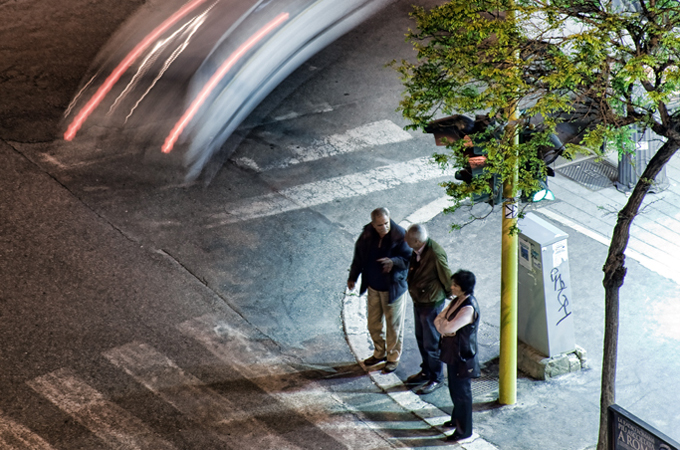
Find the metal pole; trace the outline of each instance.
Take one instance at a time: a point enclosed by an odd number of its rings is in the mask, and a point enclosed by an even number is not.
[[[517,363],[517,296],[518,262],[518,236],[516,231],[518,207],[516,196],[516,188],[518,173],[516,147],[513,155],[509,155],[514,162],[513,175],[504,181],[503,188],[502,252],[501,259],[501,316],[499,374],[499,403],[506,405],[516,404]],[[518,135],[515,131],[515,126],[511,125],[507,131],[514,134],[514,144],[518,146]],[[512,121],[516,120],[516,116],[513,112]]]

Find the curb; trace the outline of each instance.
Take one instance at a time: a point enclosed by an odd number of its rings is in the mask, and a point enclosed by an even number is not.
[[[352,353],[374,383],[394,401],[403,408],[410,411],[420,419],[439,432],[444,437],[452,432],[443,429],[441,425],[450,419],[450,415],[433,405],[424,401],[408,388],[404,384],[394,373],[384,374],[378,371],[367,371],[362,361],[372,355],[371,342],[366,323],[366,296],[360,296],[349,293],[345,287],[343,299],[342,318],[345,336]],[[405,228],[414,223],[423,223],[429,221],[441,212],[449,203],[448,196],[436,200],[414,212],[398,224]],[[459,441],[454,445],[465,450],[499,450],[495,446],[487,442],[475,432],[470,438]]]

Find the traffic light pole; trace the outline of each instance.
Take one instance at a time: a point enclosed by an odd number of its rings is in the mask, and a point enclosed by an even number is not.
[[[516,404],[517,362],[517,291],[518,269],[518,236],[515,230],[517,224],[518,206],[516,198],[516,187],[518,176],[516,152],[511,158],[515,161],[512,176],[505,180],[503,186],[502,250],[501,261],[501,315],[499,373],[499,403],[506,405]],[[513,127],[512,131],[515,135],[514,144],[518,145],[518,137]]]
[[[516,189],[518,179],[517,150],[519,143],[519,137],[515,129],[516,114],[512,114],[510,125],[506,129],[506,133],[512,134],[514,144],[506,160],[515,161],[511,176],[504,180],[503,191],[502,253],[501,258],[501,314],[499,380],[499,403],[508,405],[516,403],[517,361],[517,290],[518,268],[518,237],[516,232],[518,209]],[[456,128],[454,133],[447,130],[455,128],[454,125],[465,125],[463,116],[451,116],[437,121],[431,122],[426,131],[434,134],[437,145],[445,145],[444,138],[455,140],[459,139],[460,128]],[[470,179],[474,175],[469,173]]]

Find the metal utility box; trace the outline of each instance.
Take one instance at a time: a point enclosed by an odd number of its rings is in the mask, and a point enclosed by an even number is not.
[[[567,247],[567,234],[531,212],[517,222],[520,230],[519,239],[518,290],[518,338],[525,343],[549,357],[575,351],[575,344],[572,305],[572,298]]]
[[[643,132],[635,130],[632,137],[636,144],[635,154],[629,154],[619,155],[618,166],[618,179],[615,183],[616,187],[621,191],[628,192],[633,190],[640,177],[646,168],[650,160],[664,143],[666,138],[657,135],[652,131],[648,129]],[[669,187],[670,183],[666,174],[666,167],[664,166],[655,178],[654,182],[650,188],[649,193],[659,193],[665,190]]]

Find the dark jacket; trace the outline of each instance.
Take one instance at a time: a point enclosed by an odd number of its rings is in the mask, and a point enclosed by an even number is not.
[[[465,326],[456,332],[455,336],[447,336],[442,338],[440,345],[441,349],[440,356],[440,360],[448,365],[449,372],[455,372],[456,378],[476,378],[480,376],[481,372],[478,357],[477,333],[479,326],[480,317],[478,304],[474,295],[469,295],[456,310],[447,315],[447,320],[451,321],[464,306],[472,306],[474,310],[475,316],[474,322]]]
[[[417,305],[430,306],[436,305],[444,301],[447,297],[451,295],[450,287],[451,283],[451,272],[448,266],[447,257],[446,253],[442,247],[432,239],[428,238],[421,256],[420,261],[417,261],[417,256],[415,252],[412,254],[409,266],[409,270],[407,279],[410,296]]]
[[[390,219],[390,231],[388,234],[390,238],[391,244],[388,250],[387,255],[392,261],[394,265],[390,273],[389,296],[389,302],[391,303],[405,293],[407,289],[407,284],[406,280],[409,260],[412,250],[404,240],[405,234],[405,230]],[[372,245],[377,246],[380,240],[380,236],[370,223],[364,227],[364,228],[355,245],[354,257],[350,268],[349,281],[356,282],[360,274],[366,270],[370,248]],[[362,277],[360,289],[360,295],[367,291],[368,285],[366,277]]]

